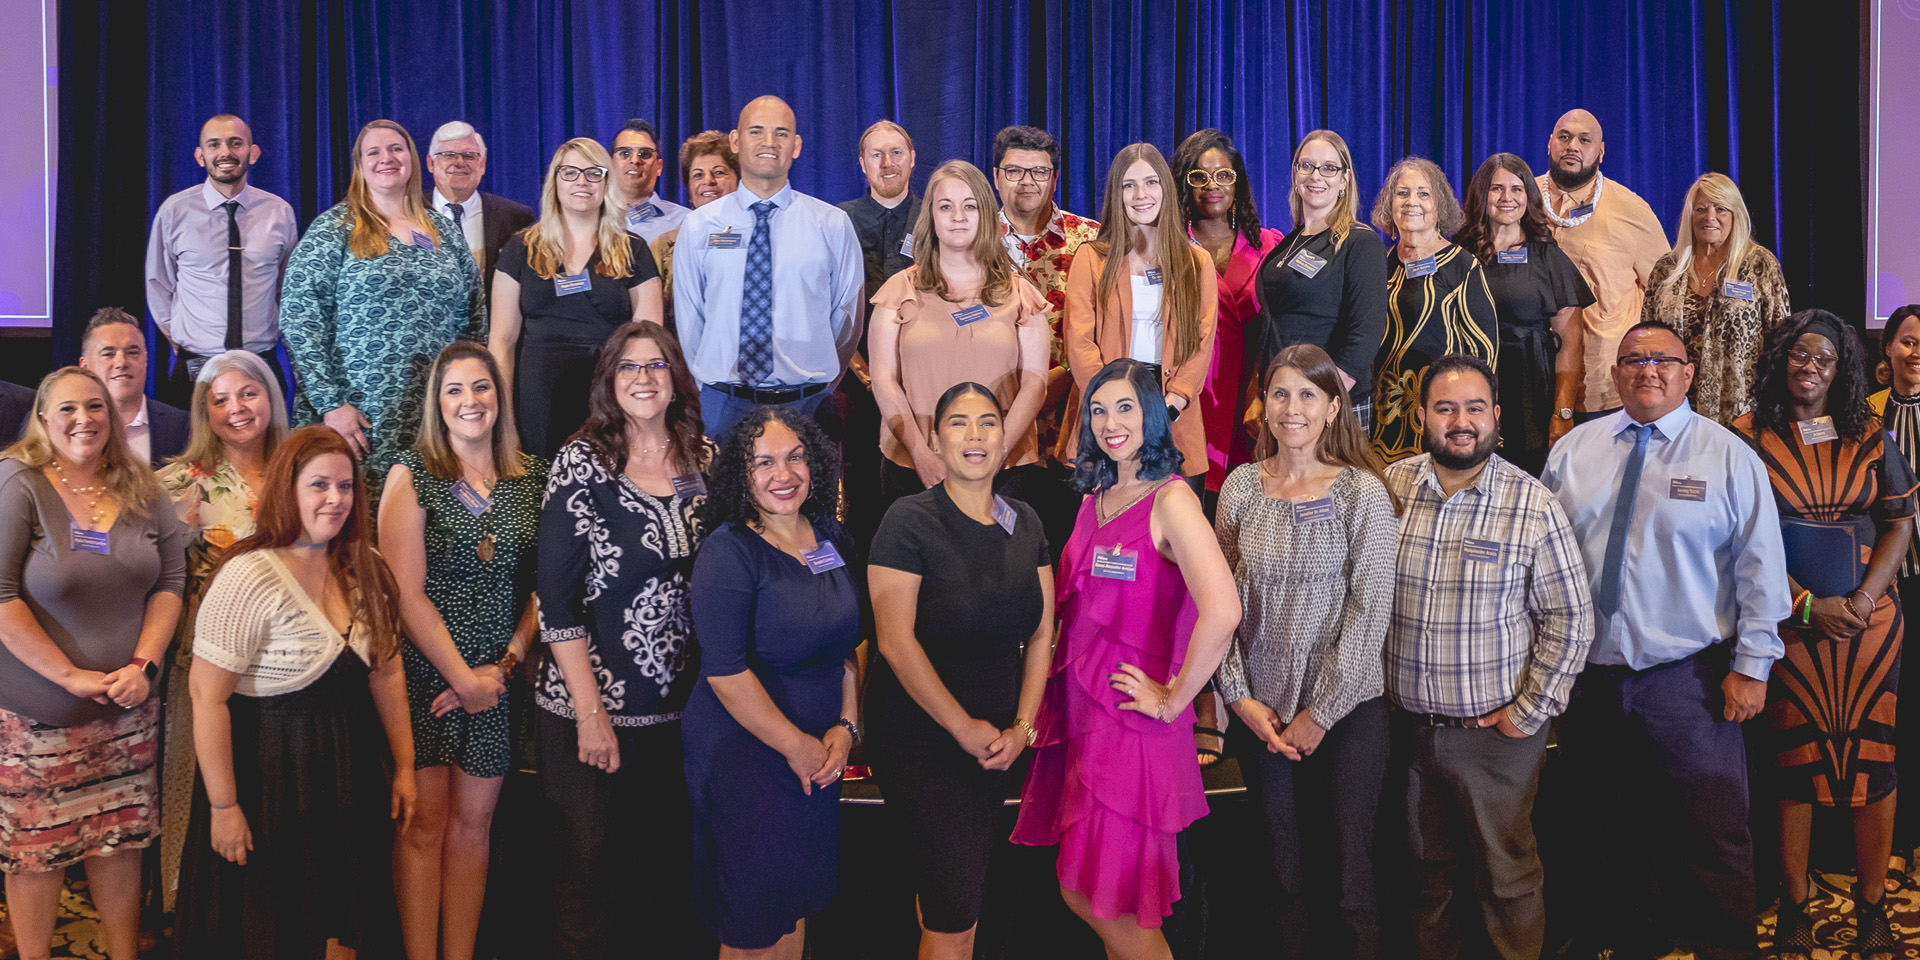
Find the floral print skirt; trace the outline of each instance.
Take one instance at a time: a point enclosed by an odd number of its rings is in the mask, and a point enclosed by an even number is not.
[[[148,846],[156,831],[159,698],[150,698],[140,706],[96,722],[72,727],[51,727],[0,709],[0,871],[11,874],[55,871],[88,857]]]

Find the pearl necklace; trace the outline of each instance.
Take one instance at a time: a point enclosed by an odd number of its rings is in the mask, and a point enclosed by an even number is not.
[[[100,502],[96,494],[105,487],[98,483],[87,486],[75,486],[70,482],[56,459],[48,462],[53,466],[56,477],[64,488],[75,497],[87,497],[90,516],[90,529],[98,530],[101,520]]]

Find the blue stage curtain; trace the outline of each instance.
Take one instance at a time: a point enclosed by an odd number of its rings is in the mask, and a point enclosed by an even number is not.
[[[216,112],[237,112],[251,123],[264,154],[253,182],[290,200],[303,222],[338,200],[349,177],[348,146],[361,123],[384,116],[407,126],[424,150],[435,126],[455,118],[474,123],[490,146],[485,189],[534,205],[550,150],[573,135],[608,140],[628,116],[649,117],[662,129],[667,196],[681,195],[674,154],[683,137],[707,128],[730,130],[741,104],[758,93],[780,94],[796,108],[804,150],[792,174],[796,188],[836,202],[864,189],[855,159],[857,135],[875,118],[896,118],[916,137],[917,185],[944,158],[989,164],[993,133],[1012,122],[1046,126],[1065,144],[1061,205],[1096,216],[1107,164],[1124,144],[1147,139],[1168,153],[1194,128],[1219,126],[1241,145],[1264,220],[1284,228],[1291,145],[1309,129],[1332,127],[1352,144],[1364,211],[1392,162],[1411,153],[1435,159],[1459,188],[1488,153],[1511,150],[1541,168],[1552,122],[1569,107],[1588,107],[1602,120],[1608,149],[1602,170],[1646,198],[1671,234],[1687,185],[1704,170],[1724,170],[1743,186],[1760,242],[1782,253],[1798,305],[1818,290],[1834,308],[1858,315],[1859,186],[1857,10],[1806,12],[1783,0],[1111,0],[759,0],[148,0],[144,3],[68,0],[62,6],[61,316],[73,320],[101,302],[137,306],[145,222],[164,197],[203,178],[190,153],[201,121]],[[1798,163],[1822,187],[1818,203],[1785,194],[1784,170]],[[1856,259],[1813,269],[1815,232],[1825,232],[1825,257]],[[1782,131],[1832,138],[1815,150]],[[1813,105],[1782,101],[1783,78]]]

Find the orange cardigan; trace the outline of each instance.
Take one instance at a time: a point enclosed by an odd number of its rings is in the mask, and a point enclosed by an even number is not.
[[[1068,275],[1061,333],[1073,381],[1055,453],[1060,460],[1069,460],[1077,455],[1081,398],[1090,380],[1107,362],[1127,356],[1132,327],[1131,283],[1123,283],[1103,307],[1094,306],[1094,293],[1105,259],[1089,244],[1082,245],[1075,254]],[[1182,476],[1203,475],[1207,469],[1204,429],[1197,402],[1210,368],[1216,335],[1217,275],[1211,260],[1200,246],[1189,244],[1201,281],[1200,338],[1195,352],[1178,365],[1163,364],[1163,393],[1184,398],[1187,406],[1172,426],[1172,438],[1183,459]],[[1162,359],[1173,356],[1172,329],[1167,324],[1162,345]]]

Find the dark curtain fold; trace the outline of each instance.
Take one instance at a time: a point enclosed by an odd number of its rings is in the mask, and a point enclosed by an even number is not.
[[[1605,173],[1647,198],[1671,234],[1687,186],[1703,170],[1725,170],[1743,186],[1760,242],[1782,254],[1796,304],[1821,304],[1857,317],[1863,308],[1859,9],[1773,0],[1268,0],[1038,0],[1032,3],[985,0],[437,0],[64,0],[61,12],[61,179],[57,217],[56,359],[73,355],[73,325],[99,304],[139,305],[146,226],[163,197],[203,178],[190,156],[200,122],[223,110],[246,117],[265,153],[253,181],[290,199],[303,222],[336,201],[348,180],[347,147],[361,123],[384,116],[406,125],[422,146],[440,122],[463,118],[482,130],[491,154],[484,189],[534,204],[550,150],[576,134],[607,140],[630,115],[659,124],[668,158],[663,187],[680,196],[675,152],[687,134],[731,127],[742,102],[776,92],[795,106],[805,147],[793,174],[798,189],[835,201],[860,193],[856,138],[875,118],[896,118],[915,136],[921,181],[941,160],[960,156],[985,167],[996,130],[1019,121],[1052,129],[1066,147],[1060,202],[1094,216],[1110,158],[1129,141],[1150,140],[1168,154],[1194,128],[1217,125],[1240,143],[1265,221],[1283,228],[1290,147],[1308,129],[1332,127],[1352,144],[1364,210],[1391,162],[1410,153],[1434,158],[1460,188],[1486,154],[1506,149],[1541,167],[1552,121],[1574,105],[1592,109],[1606,129]]]

